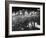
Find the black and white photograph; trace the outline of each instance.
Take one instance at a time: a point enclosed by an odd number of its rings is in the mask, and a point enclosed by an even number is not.
[[[34,8],[30,7],[32,8],[24,7],[12,7],[12,31],[24,31],[29,30],[27,31],[31,30],[29,31],[34,30],[40,30],[40,8]],[[38,26],[38,27],[37,28],[37,26]]]
[[[7,21],[8,25],[8,29],[7,27],[8,32],[8,36],[18,36],[16,35],[20,36],[22,36],[26,35],[24,36],[29,35],[29,36],[32,35],[30,36],[37,35],[44,35],[44,3],[37,3],[31,2],[33,3],[29,2],[31,3],[27,2],[21,2],[17,3],[9,3],[8,9],[6,10],[8,10],[7,14],[9,14],[8,17],[9,20],[7,20],[8,22]]]

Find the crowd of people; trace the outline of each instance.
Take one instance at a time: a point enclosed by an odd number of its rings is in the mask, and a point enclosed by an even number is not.
[[[13,25],[12,29],[13,31],[17,31],[26,30],[39,30],[39,28],[36,28],[35,25],[39,25],[39,23],[40,17],[39,19],[40,15],[38,18],[37,17],[33,18],[35,17],[29,17],[29,18],[26,16],[32,16],[32,15],[35,16],[36,15],[37,16],[41,14],[39,13],[41,12],[35,11],[29,11],[28,13],[28,10],[23,10],[25,9],[21,10],[16,11],[18,12],[13,11],[12,15],[14,20],[12,20],[13,22],[12,27]],[[18,16],[22,16],[20,17],[25,16],[27,17],[24,18],[22,19]],[[35,19],[35,23],[34,21]],[[16,17],[17,16],[19,17]],[[17,22],[16,23],[16,21],[17,21]]]
[[[13,11],[12,15],[15,16],[13,15],[18,16],[22,16],[33,15],[37,15],[39,13],[36,11],[29,11],[28,13],[28,10],[23,10],[25,9],[21,10],[17,11],[18,12]]]

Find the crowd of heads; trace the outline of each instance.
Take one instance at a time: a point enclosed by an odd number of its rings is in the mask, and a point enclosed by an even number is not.
[[[27,16],[27,15],[35,15],[39,13],[39,9],[36,10],[20,9],[18,10],[16,9],[15,11],[12,12],[12,14],[13,16]],[[17,10],[17,11],[16,11]]]

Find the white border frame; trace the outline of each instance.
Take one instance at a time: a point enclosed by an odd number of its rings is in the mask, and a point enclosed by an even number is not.
[[[34,34],[39,33],[43,33],[43,6],[41,5],[36,5],[28,4],[30,5],[26,4],[9,4],[9,35],[16,35],[27,34]],[[40,8],[40,30],[36,30],[28,31],[18,31],[20,32],[16,31],[12,31],[12,7],[31,7]]]

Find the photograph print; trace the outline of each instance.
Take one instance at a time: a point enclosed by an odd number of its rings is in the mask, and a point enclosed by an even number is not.
[[[30,7],[32,8],[22,7],[12,7],[12,31],[27,31],[31,30],[29,31],[34,30],[40,30],[40,27],[39,29],[40,25],[40,8],[34,8]]]
[[[43,21],[44,23],[43,19],[44,21],[43,15],[44,17],[43,12],[44,12],[43,9],[43,4],[38,4],[40,3],[36,4],[31,4],[23,3],[25,4],[21,3],[17,3],[15,4],[9,4],[9,22],[8,29],[9,27],[8,32],[9,34],[7,35],[11,36],[15,36],[20,35],[20,36],[27,35],[39,35],[37,34],[41,35],[40,34],[42,35],[44,31],[43,32],[44,28],[44,24]]]

